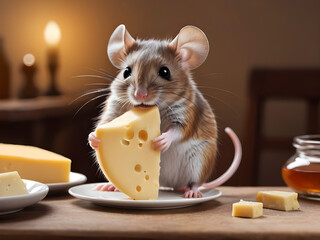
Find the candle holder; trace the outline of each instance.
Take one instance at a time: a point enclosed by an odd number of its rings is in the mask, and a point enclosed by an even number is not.
[[[3,40],[0,36],[0,99],[6,99],[10,97],[10,65],[6,56],[5,51],[3,44]]]
[[[19,95],[20,98],[32,98],[37,97],[39,92],[34,82],[34,77],[37,70],[37,69],[34,63],[35,60],[33,55],[29,54],[26,54],[23,60],[25,62],[24,63],[21,68],[21,70],[24,76],[24,84],[21,89]]]
[[[47,54],[48,56],[48,66],[50,77],[49,87],[45,95],[50,96],[60,95],[60,91],[58,89],[56,85],[56,78],[58,66],[58,44],[60,40],[61,34],[59,27],[57,23],[53,21],[50,21],[47,25],[44,32],[44,36],[46,41],[49,46]]]
[[[48,66],[50,77],[49,87],[45,95],[50,96],[54,96],[59,95],[61,94],[56,85],[56,75],[58,67],[58,60],[57,62],[58,56],[58,52],[54,50],[50,50],[49,52],[48,50]]]

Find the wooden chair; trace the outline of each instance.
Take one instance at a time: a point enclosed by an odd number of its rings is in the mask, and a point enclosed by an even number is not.
[[[319,113],[318,115],[319,108],[318,108],[320,97],[320,69],[254,69],[251,74],[249,83],[247,117],[246,121],[245,136],[243,143],[244,147],[244,156],[238,173],[239,185],[257,185],[259,173],[259,154],[263,147],[278,148],[282,146],[292,147],[291,146],[293,136],[277,138],[267,138],[262,135],[262,121],[264,118],[264,106],[266,102],[271,99],[296,100],[302,100],[307,102],[307,115],[306,134],[313,134],[318,133]]]

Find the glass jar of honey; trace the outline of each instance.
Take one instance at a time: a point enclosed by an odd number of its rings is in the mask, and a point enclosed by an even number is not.
[[[299,193],[301,197],[307,198],[320,201],[320,135],[302,135],[294,138],[293,145],[296,149],[296,153],[288,160],[282,168],[282,177],[286,184],[294,190]]]

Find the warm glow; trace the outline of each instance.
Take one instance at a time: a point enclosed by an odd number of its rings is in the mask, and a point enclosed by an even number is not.
[[[50,45],[55,45],[59,43],[61,36],[60,28],[59,27],[57,23],[53,21],[50,21],[46,26],[44,33],[44,35],[46,42]]]
[[[34,55],[33,55],[29,53],[30,54],[25,54],[23,58],[23,62],[26,66],[30,67],[31,66],[35,63],[35,59]]]

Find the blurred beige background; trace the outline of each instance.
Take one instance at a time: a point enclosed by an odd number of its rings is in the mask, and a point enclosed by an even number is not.
[[[164,0],[158,1],[140,0],[136,1],[98,0],[87,1],[81,0],[57,1],[28,0],[0,0],[0,37],[4,37],[4,44],[6,55],[11,65],[11,73],[12,79],[11,96],[16,97],[23,78],[20,71],[23,54],[34,53],[39,70],[36,79],[39,88],[44,92],[48,85],[48,73],[46,69],[46,44],[42,33],[48,21],[53,20],[59,24],[62,36],[59,46],[60,68],[58,78],[59,88],[65,93],[82,93],[86,88],[85,83],[97,83],[97,79],[71,78],[77,75],[86,74],[96,74],[92,69],[104,68],[115,75],[116,70],[110,63],[106,54],[108,39],[115,28],[122,23],[126,25],[132,36],[142,38],[170,38],[175,36],[184,25],[195,25],[206,33],[210,43],[210,53],[205,63],[194,71],[194,77],[199,86],[212,88],[200,88],[212,97],[207,97],[217,116],[221,136],[226,125],[232,127],[242,138],[245,130],[245,117],[247,84],[250,71],[255,67],[295,68],[310,67],[320,67],[320,1],[262,0],[222,1],[205,0],[193,1],[182,1]],[[299,102],[287,102],[281,103],[273,101],[267,104],[268,117],[265,122],[266,135],[290,134],[297,135],[304,134],[304,104]],[[272,168],[268,159],[273,158],[273,153],[266,152],[263,157],[265,164],[261,167]],[[272,179],[261,174],[261,184],[272,183]],[[283,162],[288,155],[283,155]],[[232,152],[230,146],[230,157]]]

